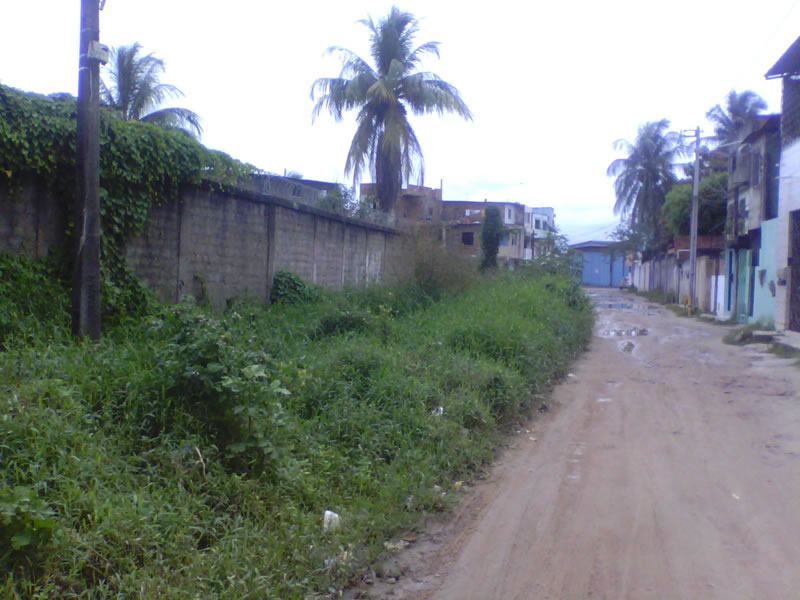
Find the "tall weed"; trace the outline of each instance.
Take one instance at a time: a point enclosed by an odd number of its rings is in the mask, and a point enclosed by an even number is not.
[[[499,273],[467,286],[467,279],[446,279],[433,268],[426,283],[320,295],[311,301],[278,303],[267,309],[257,303],[242,303],[219,315],[191,303],[158,308],[145,317],[109,329],[99,345],[50,336],[42,323],[0,355],[0,489],[17,490],[0,498],[0,547],[16,547],[0,580],[0,598],[183,598],[306,597],[340,589],[383,552],[383,541],[418,522],[422,515],[446,509],[456,496],[457,482],[475,475],[490,460],[504,430],[528,415],[586,344],[594,317],[576,284],[552,275]],[[321,528],[324,510],[339,512],[343,526],[334,532]]]

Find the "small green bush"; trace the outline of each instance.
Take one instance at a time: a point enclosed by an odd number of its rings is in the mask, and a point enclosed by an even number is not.
[[[29,487],[17,486],[13,488],[0,489],[0,566],[6,569],[13,569],[20,566],[29,566],[35,562],[38,554],[50,539],[55,523],[52,509]]]
[[[317,301],[321,298],[321,293],[318,287],[306,282],[294,273],[284,270],[279,270],[274,274],[270,296],[270,301],[274,304],[285,304],[298,305]]]

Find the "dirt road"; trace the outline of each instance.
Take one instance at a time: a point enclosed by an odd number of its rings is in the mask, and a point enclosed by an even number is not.
[[[734,347],[721,344],[726,328],[672,315],[669,311],[622,292],[591,290],[599,309],[592,348],[555,392],[556,410],[529,432],[522,431],[487,481],[476,488],[440,536],[440,544],[419,550],[415,567],[395,584],[378,586],[373,593],[380,597],[446,600],[647,600],[773,600],[800,600],[800,370],[757,347]]]

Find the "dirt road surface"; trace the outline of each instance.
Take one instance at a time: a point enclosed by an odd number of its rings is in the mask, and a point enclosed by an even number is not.
[[[800,371],[786,359],[780,359],[757,346],[735,347],[721,343],[727,328],[675,315],[625,292],[590,289],[599,311],[591,349],[575,366],[572,375],[555,389],[553,413],[518,435],[486,482],[471,489],[452,521],[397,559],[397,568],[409,570],[394,582],[378,581],[372,588],[372,597],[448,600],[745,600],[800,600]]]

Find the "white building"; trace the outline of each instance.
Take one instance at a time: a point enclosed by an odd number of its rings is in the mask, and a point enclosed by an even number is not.
[[[541,249],[536,246],[541,246],[541,240],[546,239],[549,234],[556,232],[555,219],[555,213],[553,207],[529,207],[525,206],[525,222],[526,240],[530,238],[530,244],[526,243],[525,254],[526,259],[536,258],[540,256]]]
[[[785,52],[765,76],[769,79],[782,78],[781,150],[778,218],[777,217],[776,264],[777,284],[775,290],[775,326],[777,330],[789,330],[800,333],[800,37]]]

